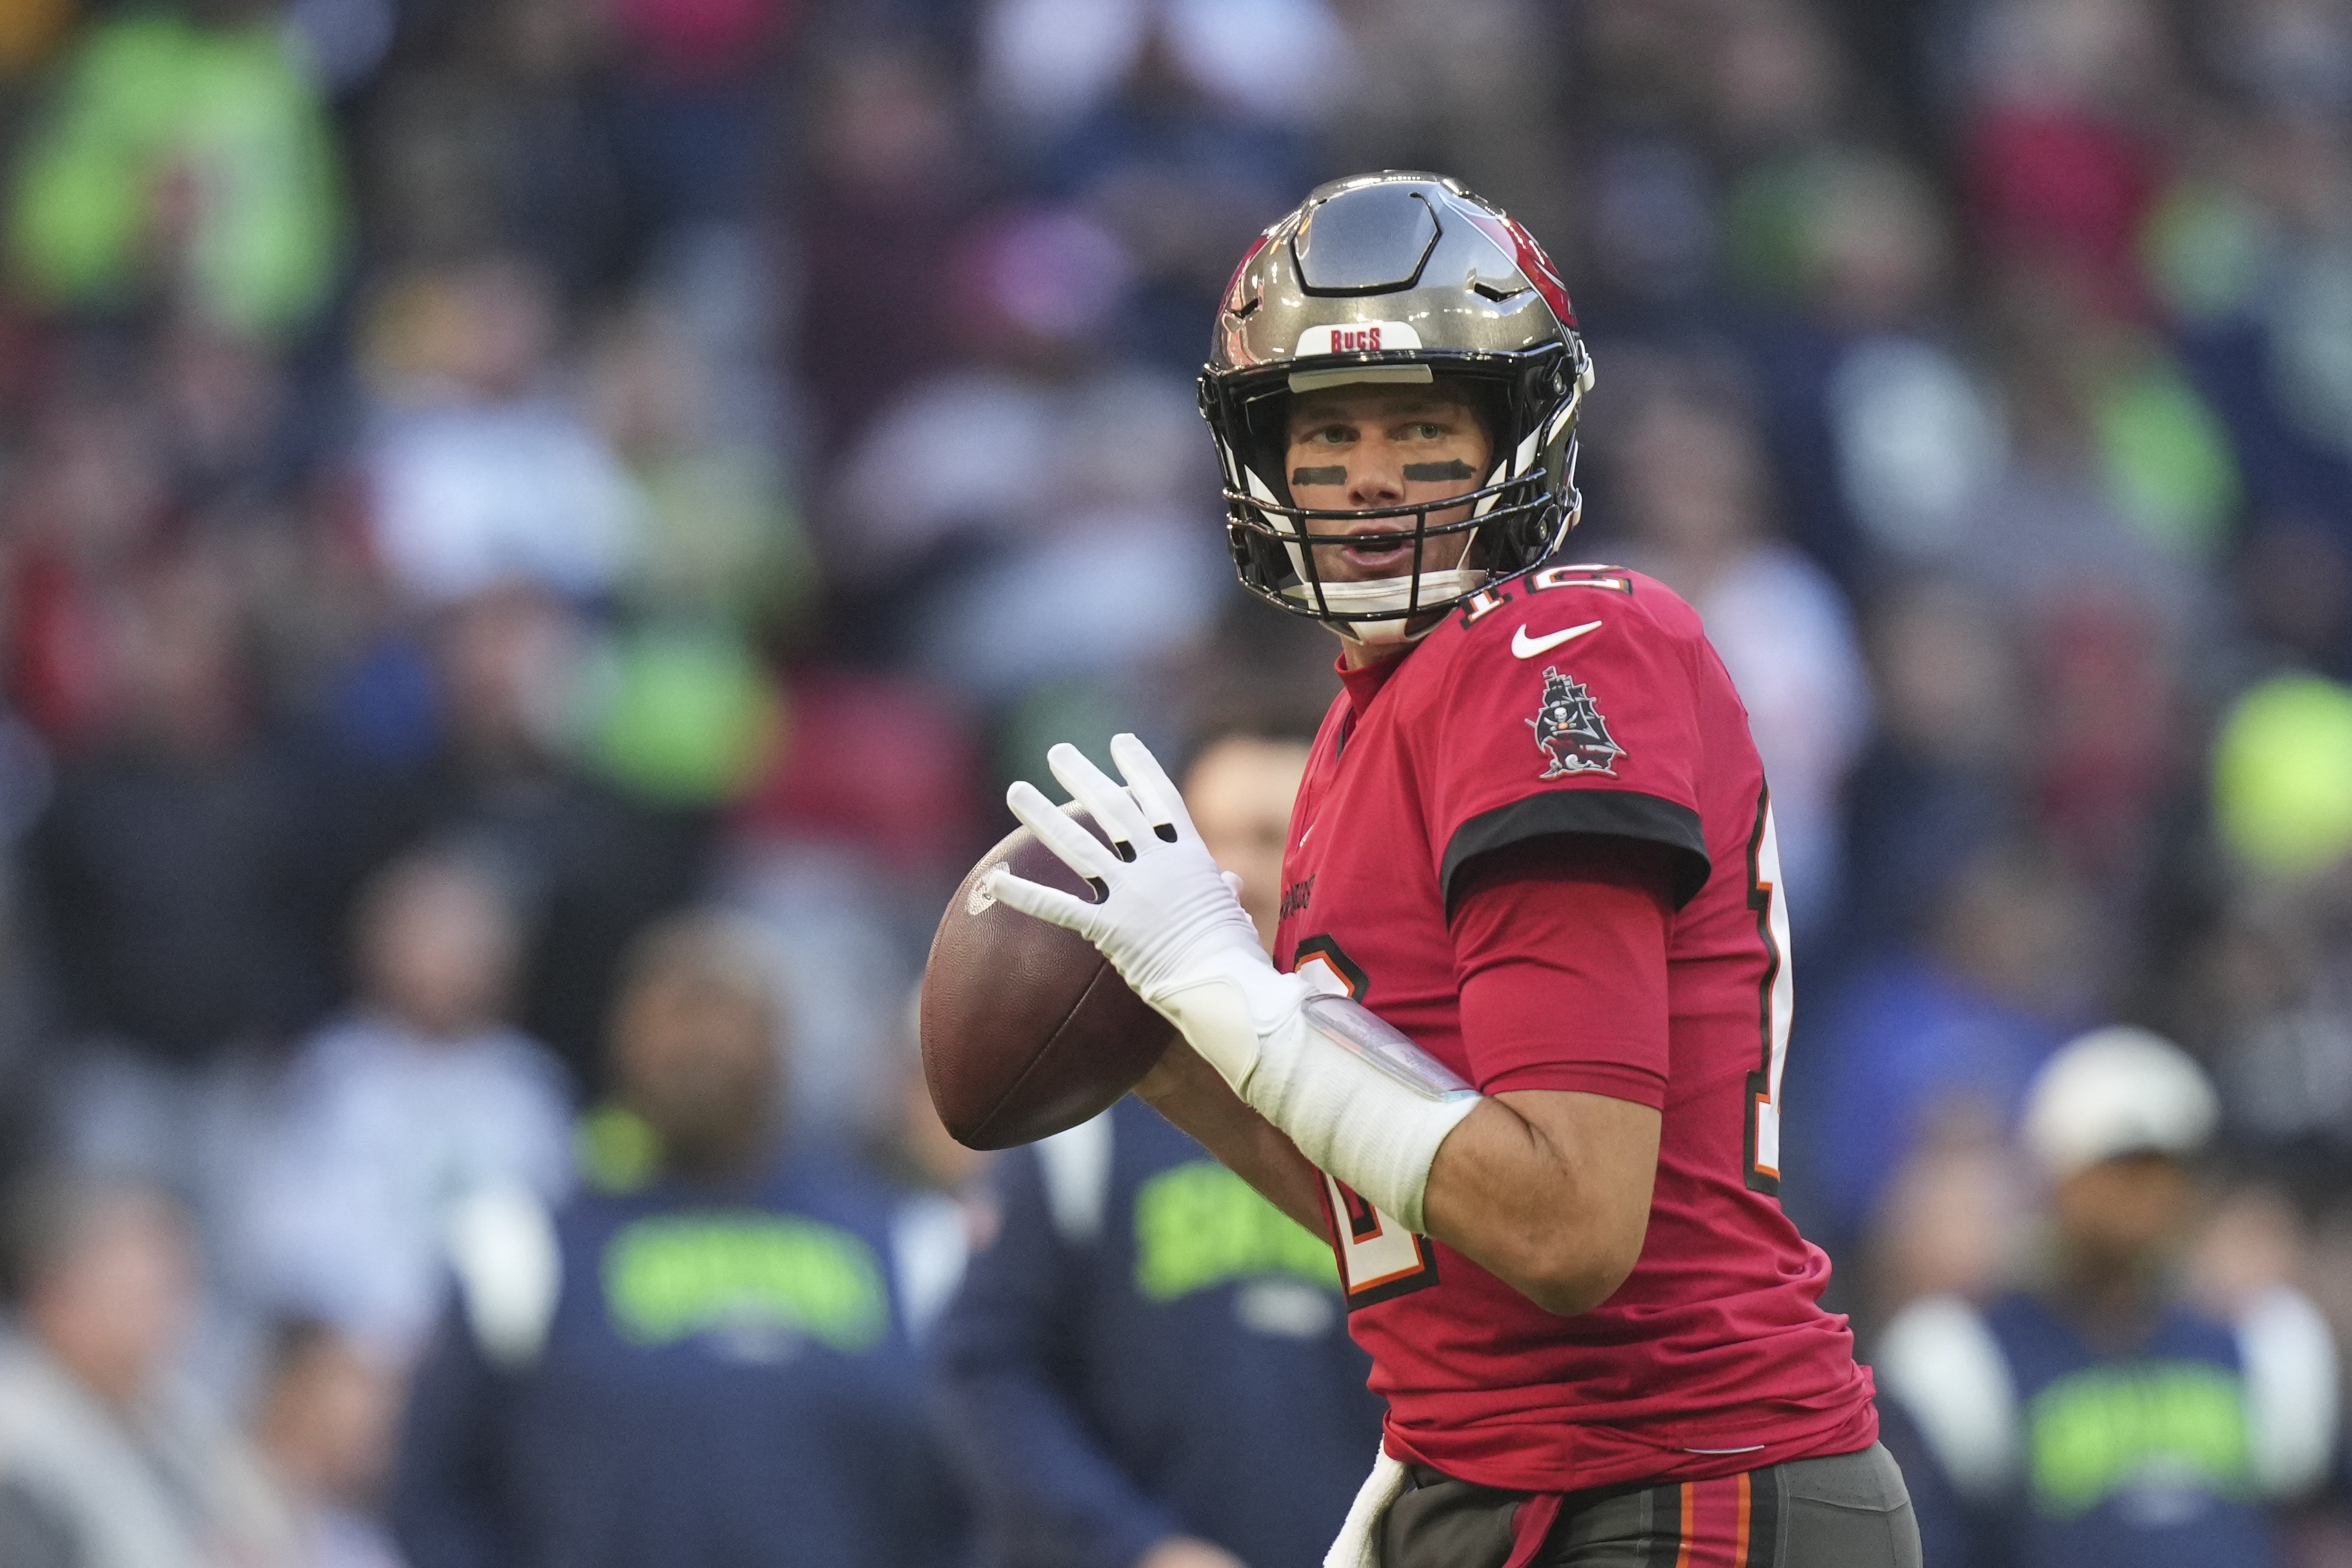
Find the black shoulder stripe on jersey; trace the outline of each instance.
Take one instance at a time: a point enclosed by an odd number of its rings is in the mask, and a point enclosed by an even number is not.
[[[1538,838],[1562,834],[1606,835],[1658,843],[1673,850],[1674,907],[1680,910],[1704,887],[1712,869],[1700,819],[1694,810],[1655,795],[1625,790],[1580,789],[1543,792],[1482,814],[1463,824],[1448,844],[1443,862],[1442,883],[1447,917],[1450,921],[1462,874],[1471,861],[1487,853]]]

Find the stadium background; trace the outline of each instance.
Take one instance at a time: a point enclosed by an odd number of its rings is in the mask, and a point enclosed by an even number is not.
[[[413,846],[462,843],[522,911],[519,1022],[562,1062],[570,1103],[593,1109],[615,960],[654,916],[714,900],[770,932],[793,1008],[795,1126],[865,1143],[919,1183],[962,1177],[910,1096],[904,1006],[940,898],[1003,823],[998,795],[1054,739],[1309,725],[1334,688],[1324,634],[1246,601],[1230,580],[1192,387],[1216,291],[1253,233],[1325,177],[1380,165],[1445,170],[1519,215],[1561,264],[1597,359],[1578,556],[1643,565],[1699,605],[1755,716],[1790,866],[1801,1003],[1788,1084],[1789,1205],[1839,1263],[1838,1301],[1864,1331],[1925,1289],[1980,1287],[2031,1242],[2031,1194],[2005,1144],[2026,1077],[2059,1040],[2111,1018],[2165,1031],[2212,1068],[2227,1123],[2189,1288],[2223,1308],[2291,1279],[2352,1331],[2352,12],[2325,0],[210,0],[152,5],[13,0],[0,9],[5,293],[0,300],[0,1103],[13,1181],[69,1161],[140,1168],[187,1201],[211,1271],[190,1372],[232,1410],[250,1402],[257,1324],[343,1299],[251,1237],[301,1164],[246,1158],[316,1131],[284,1124],[283,1066],[350,996],[355,896]],[[2352,1552],[2335,1490],[2297,1524],[2308,1562]]]

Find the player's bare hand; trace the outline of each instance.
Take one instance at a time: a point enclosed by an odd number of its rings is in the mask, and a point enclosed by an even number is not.
[[[1160,1542],[1139,1560],[1137,1568],[1247,1568],[1241,1560],[1212,1543],[1191,1537],[1171,1537]]]

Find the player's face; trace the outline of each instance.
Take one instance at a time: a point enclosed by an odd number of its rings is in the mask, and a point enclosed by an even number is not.
[[[680,1166],[715,1170],[757,1152],[774,1112],[778,1068],[772,1019],[761,1002],[689,971],[677,970],[648,976],[625,993],[616,1009],[614,1040],[614,1064],[625,1101],[661,1137],[666,1153]]]
[[[1291,407],[1285,467],[1294,503],[1307,509],[1350,510],[1439,502],[1475,491],[1489,466],[1492,444],[1471,407],[1439,385],[1341,385],[1299,395]],[[1326,581],[1370,581],[1413,572],[1412,517],[1370,518],[1353,527],[1323,521],[1313,528],[1317,536],[1360,540],[1314,546],[1316,568]],[[1468,530],[1427,540],[1419,568],[1424,574],[1460,566],[1472,533]],[[1467,518],[1467,506],[1430,511],[1432,528]],[[1379,533],[1400,531],[1404,538],[1380,538]]]
[[[1292,805],[1307,765],[1309,749],[1301,743],[1234,736],[1213,744],[1201,754],[1187,774],[1183,791],[1187,806],[1213,859],[1242,879],[1241,900],[1258,930],[1262,944],[1271,948],[1282,897],[1281,871]]]
[[[2159,1154],[2116,1158],[2085,1167],[2060,1183],[2053,1196],[2060,1229],[2072,1249],[2107,1267],[2121,1267],[2158,1256],[2178,1239],[2189,1214],[2194,1194],[2189,1175],[2181,1163]]]

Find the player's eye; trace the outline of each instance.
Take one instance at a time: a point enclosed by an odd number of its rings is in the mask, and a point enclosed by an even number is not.
[[[1435,423],[1423,421],[1411,426],[1410,433],[1413,438],[1423,440],[1433,440],[1441,438],[1446,434],[1444,427]]]

